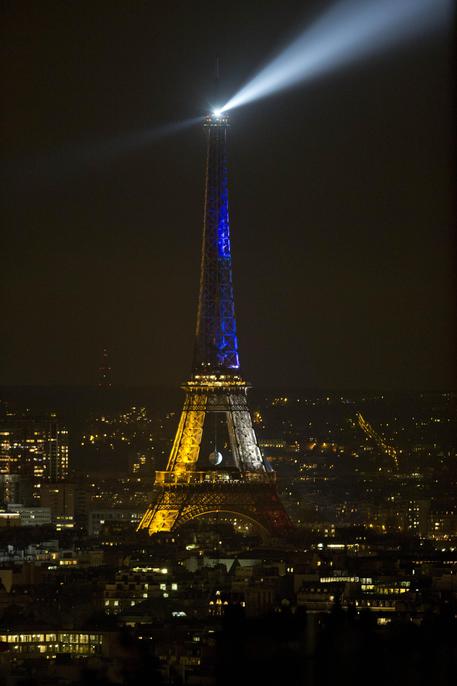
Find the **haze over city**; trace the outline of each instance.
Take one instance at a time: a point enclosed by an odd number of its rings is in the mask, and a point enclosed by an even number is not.
[[[3,291],[2,379],[5,384],[94,384],[102,348],[110,347],[116,384],[175,386],[188,375],[193,341],[203,196],[204,138],[198,124],[171,135],[154,138],[155,128],[203,115],[207,109],[226,100],[322,14],[323,3],[234,2],[223,8],[213,3],[138,4],[79,3],[78,11],[63,4],[7,4],[4,10],[4,152],[2,204],[4,252],[15,257],[4,264]],[[291,89],[233,110],[230,140],[230,199],[235,283],[243,368],[255,385],[264,387],[442,389],[452,380],[455,345],[451,267],[451,168],[450,40],[446,25],[338,67]],[[220,96],[215,96],[215,58],[220,61]],[[40,308],[53,313],[51,324]]]

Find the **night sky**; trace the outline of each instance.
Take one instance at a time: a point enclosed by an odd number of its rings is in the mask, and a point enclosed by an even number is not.
[[[221,56],[224,102],[326,6],[327,1],[151,2],[80,2],[4,2],[2,22],[3,154],[1,208],[3,226],[1,380],[4,384],[95,384],[103,346],[111,349],[114,384],[174,386],[187,377],[191,368],[203,208],[205,137],[199,125],[173,136],[147,141],[147,134],[152,128],[205,113],[212,100],[215,57]],[[359,63],[289,91],[233,111],[230,147],[230,206],[235,289],[242,371],[257,387],[438,389],[453,386],[454,333],[452,324],[454,301],[451,267],[452,185],[450,40],[443,33]]]

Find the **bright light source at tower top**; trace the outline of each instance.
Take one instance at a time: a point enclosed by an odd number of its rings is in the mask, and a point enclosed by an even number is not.
[[[214,117],[219,118],[222,114],[222,109],[220,109],[216,108],[218,109],[214,109],[212,113]]]

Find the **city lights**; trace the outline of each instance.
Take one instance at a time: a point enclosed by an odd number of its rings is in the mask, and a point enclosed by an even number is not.
[[[437,323],[449,303],[443,295],[448,255],[439,203],[448,200],[449,152],[444,108],[449,46],[437,30],[434,40],[421,40],[444,24],[450,2],[442,0],[334,0],[306,3],[211,4],[201,13],[189,3],[138,3],[133,11],[90,3],[90,15],[62,2],[33,13],[16,2],[2,36],[12,67],[5,71],[6,153],[22,167],[21,188],[4,179],[8,258],[2,264],[6,289],[2,304],[6,376],[0,393],[0,682],[7,684],[107,684],[224,686],[228,684],[332,686],[376,684],[454,684],[457,625],[457,390],[443,390],[450,331]],[[362,78],[358,67],[320,101],[297,97],[293,113],[284,99],[278,136],[275,108],[255,112],[258,128],[233,126],[234,156],[230,161],[231,110],[375,55],[383,59]],[[219,84],[207,83],[214,45],[232,51],[222,77],[239,85],[237,66],[252,63],[292,25],[303,6],[324,8],[314,22],[223,106]],[[35,187],[34,159],[66,141],[79,141],[54,158],[59,183]],[[63,189],[60,173],[77,158],[89,172]],[[195,136],[148,145],[199,122]],[[89,165],[135,151],[125,162],[88,170]],[[207,102],[206,116],[186,120],[186,108]],[[246,340],[246,367],[240,367],[238,323]],[[229,177],[236,176],[234,211],[229,213]],[[153,122],[180,119],[179,123],[155,129]],[[101,145],[86,146],[88,135]]]

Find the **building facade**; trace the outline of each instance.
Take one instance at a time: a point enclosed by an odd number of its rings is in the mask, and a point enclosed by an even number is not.
[[[33,484],[34,496],[38,496],[40,486],[43,481],[65,479],[68,473],[69,461],[68,430],[60,424],[54,412],[44,416],[33,416],[29,414],[22,414],[6,413],[0,420],[0,475],[19,475],[24,479],[30,479]],[[11,488],[11,484],[5,482],[7,486]]]

